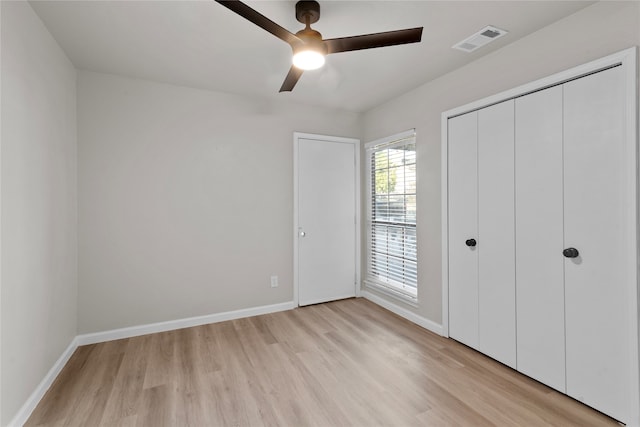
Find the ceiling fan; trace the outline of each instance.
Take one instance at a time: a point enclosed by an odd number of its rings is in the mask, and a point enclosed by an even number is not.
[[[220,4],[291,45],[293,52],[293,63],[281,87],[280,92],[292,90],[301,76],[304,70],[310,70],[319,68],[324,65],[326,55],[335,53],[365,49],[383,47],[420,42],[422,33],[423,27],[330,39],[322,39],[322,35],[317,31],[313,30],[310,25],[318,21],[320,16],[320,4],[316,1],[301,0],[297,2],[295,7],[297,20],[306,27],[294,34],[269,19],[240,1],[234,0],[215,0]]]

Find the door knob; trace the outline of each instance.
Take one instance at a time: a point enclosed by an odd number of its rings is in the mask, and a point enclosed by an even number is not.
[[[300,237],[305,237],[306,235],[307,234],[303,231],[300,231],[299,233]]]
[[[563,255],[568,258],[575,258],[579,256],[579,251],[575,248],[569,247],[571,248],[564,249],[563,251]]]
[[[474,247],[478,244],[477,243],[475,239],[469,239],[465,241],[465,244],[469,247]]]

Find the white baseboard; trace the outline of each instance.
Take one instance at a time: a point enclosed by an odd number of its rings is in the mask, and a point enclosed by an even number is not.
[[[443,336],[443,330],[442,325],[418,315],[413,312],[395,304],[385,299],[365,290],[361,292],[361,296],[384,308],[436,334]]]
[[[293,309],[296,306],[293,301],[270,305],[213,314],[188,318],[129,327],[94,333],[83,334],[76,337],[78,345],[85,345],[138,336],[153,333],[162,332],[196,326],[197,326],[265,314]]]
[[[78,346],[85,345],[138,336],[152,333],[161,332],[242,318],[288,310],[295,308],[294,301],[214,314],[143,325],[80,335],[75,337],[41,382],[20,409],[13,419],[9,422],[8,427],[21,427],[28,419],[44,395]]]
[[[33,392],[19,410],[12,420],[9,422],[8,427],[20,427],[24,425],[44,395],[50,387],[56,378],[68,361],[78,346],[77,337],[75,337],[56,362]]]

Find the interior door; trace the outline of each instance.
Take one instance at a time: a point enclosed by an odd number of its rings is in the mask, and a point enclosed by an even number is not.
[[[356,205],[358,197],[356,186],[356,157],[357,141],[346,138],[297,138],[297,226],[297,266],[298,302],[301,306],[345,298],[354,297],[356,293]]]
[[[564,259],[565,277],[566,332],[566,364],[567,394],[619,420],[627,420],[629,415],[630,337],[629,283],[633,281],[634,253],[630,249],[636,236],[628,232],[634,210],[628,196],[633,185],[628,157],[635,154],[627,152],[624,132],[625,98],[622,66],[618,66],[564,84],[564,190],[565,194],[564,223],[564,247],[578,250]]]
[[[563,139],[562,86],[556,86],[515,99],[515,120],[516,252],[517,342],[517,370],[565,393],[565,372],[564,261],[561,255],[563,247]]]
[[[478,333],[478,246],[483,243],[478,241],[478,197],[477,176],[478,168],[477,136],[478,116],[477,112],[471,112],[448,120],[448,159],[449,249],[449,336],[473,348],[479,348]]]

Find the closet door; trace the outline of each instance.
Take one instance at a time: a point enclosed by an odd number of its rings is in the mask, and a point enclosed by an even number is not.
[[[564,274],[563,247],[563,151],[562,86],[557,86],[518,98],[515,102],[515,159],[516,263],[517,327],[517,370],[553,388],[565,392]]]
[[[514,100],[509,100],[478,111],[478,264],[478,304],[479,350],[502,363],[515,368],[516,364],[515,280],[514,191]]]
[[[471,112],[448,120],[448,179],[449,237],[448,241],[449,251],[449,336],[471,347],[478,349],[478,248],[475,244],[478,238],[477,226],[478,222],[477,165],[477,112]]]
[[[634,201],[628,199],[631,173],[627,168],[630,164],[624,137],[624,87],[622,67],[615,67],[564,84],[564,190],[565,194],[564,247],[577,249],[579,256],[565,258],[566,326],[566,362],[567,394],[619,420],[627,420],[629,414],[630,338],[629,286],[635,261],[631,249],[636,236],[629,232]]]

